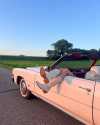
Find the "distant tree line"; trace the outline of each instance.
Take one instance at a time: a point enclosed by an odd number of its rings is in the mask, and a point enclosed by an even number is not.
[[[0,60],[26,60],[39,61],[49,60],[49,58],[47,57],[33,57],[29,56],[31,57],[23,56],[9,56],[1,55],[0,58]]]
[[[61,57],[62,55],[69,54],[75,52],[80,52],[84,55],[93,54],[99,55],[100,57],[100,47],[99,50],[93,49],[88,50],[76,48],[73,48],[73,44],[68,42],[67,40],[63,39],[61,40],[60,40],[55,43],[51,44],[52,47],[53,45],[53,50],[48,50],[47,52],[47,56],[48,58],[54,60],[52,59],[57,59]]]

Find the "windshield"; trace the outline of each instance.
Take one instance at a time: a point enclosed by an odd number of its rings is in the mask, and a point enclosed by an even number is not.
[[[83,59],[81,58],[68,58],[68,57],[65,59],[56,66],[57,67],[78,67],[89,68],[93,62],[95,60],[86,58]]]

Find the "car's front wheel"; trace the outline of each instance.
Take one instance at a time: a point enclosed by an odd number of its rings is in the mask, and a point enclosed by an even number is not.
[[[23,98],[28,99],[32,96],[31,92],[28,90],[24,79],[22,78],[20,81],[20,92]]]

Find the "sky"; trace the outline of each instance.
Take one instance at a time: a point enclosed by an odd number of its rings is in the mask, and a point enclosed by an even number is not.
[[[20,55],[22,54],[28,56],[46,56],[47,49],[48,50],[53,50],[52,44],[62,39],[66,39],[68,42],[73,44],[73,48],[77,48],[84,49],[88,50],[93,49],[99,50],[100,46],[100,0],[0,0],[0,55]]]

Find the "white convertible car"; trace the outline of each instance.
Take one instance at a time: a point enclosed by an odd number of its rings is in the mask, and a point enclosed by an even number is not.
[[[64,68],[66,67],[73,72],[75,76],[66,76],[62,82],[51,88],[51,90],[46,94],[44,94],[42,90],[37,86],[36,81],[37,81],[44,84],[43,78],[40,75],[40,67],[30,67],[25,69],[19,68],[14,68],[12,72],[12,79],[16,84],[20,85],[20,92],[22,96],[23,97],[27,99],[30,98],[31,94],[35,95],[40,98],[44,100],[58,108],[72,116],[77,119],[86,124],[100,125],[100,66],[96,64],[98,63],[100,57],[97,55],[90,54],[88,55],[81,55],[81,53],[71,53],[73,54],[63,56],[59,59],[52,65],[50,66],[51,70],[56,69],[58,69],[62,67]],[[45,70],[47,70],[46,66],[45,68],[44,66]]]

